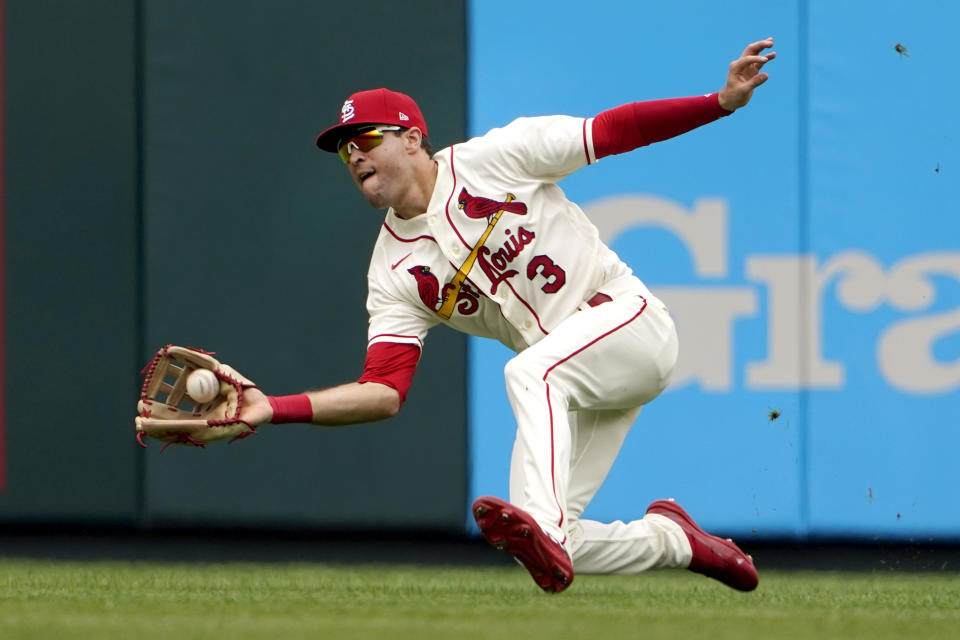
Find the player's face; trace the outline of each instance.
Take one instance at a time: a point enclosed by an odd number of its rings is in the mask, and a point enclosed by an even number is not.
[[[398,134],[387,130],[379,144],[365,151],[359,147],[368,145],[349,145],[348,168],[353,180],[369,203],[374,207],[380,209],[399,205],[412,184],[414,176],[410,142],[402,133]]]

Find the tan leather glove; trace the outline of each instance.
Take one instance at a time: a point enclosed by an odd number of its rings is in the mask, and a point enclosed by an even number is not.
[[[256,432],[254,427],[239,419],[243,401],[243,390],[257,386],[229,366],[221,363],[212,357],[212,353],[192,348],[168,345],[161,349],[141,373],[145,375],[137,408],[138,415],[135,419],[137,441],[145,448],[144,435],[166,442],[164,449],[171,444],[182,444],[205,447],[208,442],[239,439]],[[221,384],[219,394],[207,403],[197,403],[186,392],[187,377],[196,369],[207,369],[213,372]]]

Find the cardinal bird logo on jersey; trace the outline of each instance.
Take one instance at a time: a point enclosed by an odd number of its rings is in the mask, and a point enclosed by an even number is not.
[[[439,295],[440,291],[439,281],[435,275],[431,272],[429,267],[419,265],[408,269],[408,273],[413,275],[417,282],[418,294],[421,299],[428,308],[434,311],[438,308],[440,301]]]
[[[525,203],[511,200],[511,201],[502,202],[478,196],[471,196],[464,187],[458,197],[458,208],[464,211],[467,216],[474,219],[487,219],[501,210],[524,216],[527,212],[527,207]]]
[[[428,266],[419,265],[406,270],[416,278],[418,294],[423,303],[432,311],[436,312],[442,304],[441,292],[438,278],[433,274]],[[463,315],[470,315],[476,312],[479,307],[479,292],[464,281],[457,296],[457,310]],[[442,289],[444,298],[454,286],[448,282]]]

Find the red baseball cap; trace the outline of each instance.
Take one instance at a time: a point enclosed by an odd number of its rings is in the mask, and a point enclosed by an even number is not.
[[[382,88],[354,93],[344,102],[340,112],[339,123],[323,131],[316,139],[316,145],[324,151],[336,152],[339,141],[344,137],[347,131],[366,125],[388,124],[408,128],[417,127],[427,137],[427,129],[422,113],[413,99],[405,94]]]

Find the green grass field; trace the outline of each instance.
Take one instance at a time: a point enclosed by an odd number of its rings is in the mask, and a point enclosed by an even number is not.
[[[520,567],[422,567],[399,565],[336,566],[317,564],[176,564],[18,560],[0,559],[0,638],[87,638],[108,639],[177,638],[390,638],[445,639],[500,638],[507,640],[587,638],[808,638],[933,639],[960,637],[960,573],[817,573],[762,571],[760,588],[751,594],[737,593],[709,579],[683,571],[656,572],[640,576],[578,576],[572,587],[559,595],[543,595]]]

